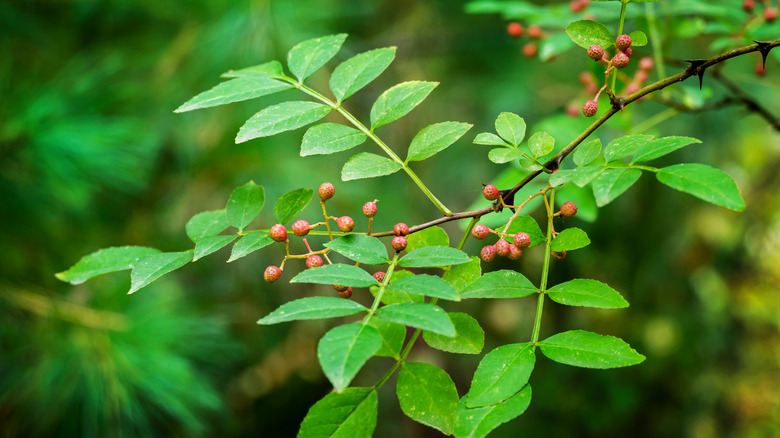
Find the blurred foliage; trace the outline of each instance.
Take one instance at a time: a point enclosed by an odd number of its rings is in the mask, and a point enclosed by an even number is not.
[[[148,245],[171,251],[189,248],[183,224],[195,212],[222,207],[233,188],[251,179],[265,186],[269,201],[297,187],[314,188],[327,179],[337,184],[331,213],[357,216],[364,201],[381,198],[376,225],[385,230],[396,222],[419,223],[437,216],[423,195],[412,190],[403,176],[339,183],[341,157],[299,157],[301,131],[236,145],[232,141],[244,119],[276,99],[268,98],[177,116],[171,111],[197,93],[218,83],[221,72],[284,57],[289,46],[308,37],[343,32],[351,34],[337,61],[375,47],[398,45],[398,58],[388,71],[347,104],[365,120],[375,97],[401,80],[434,80],[442,83],[419,109],[378,134],[395,148],[402,148],[422,126],[447,119],[475,123],[474,133],[489,130],[499,111],[512,111],[525,117],[531,131],[548,130],[562,148],[587,122],[563,115],[566,105],[586,100],[575,77],[592,64],[578,49],[545,61],[521,56],[522,42],[508,38],[501,15],[466,15],[462,4],[449,1],[338,2],[334,0],[264,1],[0,2],[0,197],[2,204],[0,243],[0,436],[293,436],[308,407],[331,389],[314,361],[315,344],[328,322],[310,322],[259,328],[254,322],[280,304],[298,296],[333,293],[329,288],[299,289],[281,282],[270,286],[261,281],[263,268],[281,257],[278,249],[267,250],[225,266],[225,251],[191,265],[131,297],[124,294],[128,280],[122,273],[72,288],[52,276],[96,248],[123,244]],[[646,177],[616,202],[590,215],[595,222],[567,219],[590,233],[593,244],[553,266],[553,283],[584,276],[603,280],[622,292],[633,306],[619,312],[547,307],[541,334],[581,327],[621,336],[649,357],[643,365],[613,372],[574,369],[546,361],[533,375],[535,400],[525,415],[496,431],[495,436],[625,436],[764,437],[780,433],[780,349],[778,296],[780,240],[780,139],[764,121],[737,106],[698,114],[677,114],[649,128],[652,134],[696,136],[704,142],[673,155],[669,160],[704,162],[726,169],[739,183],[749,207],[741,214],[715,208],[668,189]],[[434,159],[414,166],[449,208],[463,211],[505,168],[486,161],[486,149],[463,140]],[[528,337],[535,308],[530,300],[451,304],[448,309],[473,313],[487,329],[487,348]],[[692,10],[660,22],[671,57],[703,57],[712,54],[715,37],[701,31],[700,11]],[[777,111],[780,63],[770,57],[765,78],[754,77],[755,58],[740,57],[721,70],[770,109]],[[439,435],[403,417],[387,384],[381,397],[378,437]],[[630,107],[596,133],[604,142],[669,110],[652,99]],[[450,355],[418,345],[411,360],[426,360],[448,370],[464,393],[479,358]],[[723,88],[706,79],[704,91],[691,81],[668,92],[692,101],[723,95]],[[373,382],[390,364],[377,357],[357,381]],[[519,266],[537,282],[540,256],[530,250]],[[629,28],[645,27],[641,5],[630,5]],[[326,89],[327,75],[321,71],[311,78],[315,88]],[[660,17],[669,7],[701,2],[657,2]],[[460,225],[450,225],[451,241],[460,236]],[[264,209],[260,223],[270,223],[270,208]],[[315,219],[319,213],[313,206],[302,217]],[[602,3],[598,10],[612,9],[617,3]],[[475,254],[479,246],[471,241],[466,249]],[[733,9],[738,2],[714,2]]]

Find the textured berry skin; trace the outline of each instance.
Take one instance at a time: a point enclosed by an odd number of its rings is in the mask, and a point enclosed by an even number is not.
[[[601,59],[604,55],[604,51],[602,47],[598,45],[592,45],[588,48],[587,52],[588,56],[592,59],[597,61]]]
[[[597,112],[598,110],[598,106],[597,102],[593,100],[588,100],[590,101],[586,101],[582,108],[582,112],[586,117],[590,117],[594,116]]]
[[[496,254],[502,256],[506,256],[509,254],[510,250],[510,246],[509,242],[502,238],[498,240],[495,244]]]
[[[352,287],[349,287],[343,291],[339,291],[338,293],[341,298],[343,298],[347,299],[351,297],[353,293]]]
[[[408,234],[409,232],[409,227],[404,223],[399,223],[395,225],[393,229],[393,233],[397,236],[404,236]]]
[[[277,242],[282,242],[286,241],[287,237],[287,231],[283,224],[276,224],[269,229],[269,234],[272,239]]]
[[[362,209],[362,211],[365,216],[370,218],[375,216],[377,212],[377,206],[375,202],[371,201],[366,203],[365,203]]]
[[[471,233],[474,238],[481,240],[487,238],[490,233],[489,228],[486,226],[482,224],[477,224],[479,225],[474,226]]]
[[[512,37],[517,38],[521,37],[523,35],[524,29],[522,25],[520,23],[516,22],[510,22],[507,27],[507,31],[508,35]]]
[[[524,252],[515,245],[509,245],[509,251],[508,258],[512,260],[516,260],[520,258]]]
[[[612,63],[616,68],[621,69],[626,67],[629,63],[629,58],[625,53],[619,52],[612,58]]]
[[[280,278],[281,274],[281,269],[276,266],[270,266],[265,269],[264,275],[264,281],[271,283],[276,281]]]
[[[622,52],[624,53],[629,57],[631,56],[633,52],[631,48],[628,48]]]
[[[483,190],[483,195],[487,200],[492,201],[496,200],[498,199],[500,195],[499,191],[495,186],[491,185],[486,185]]]
[[[351,217],[347,216],[342,216],[337,219],[336,222],[339,229],[343,232],[351,232],[354,228],[355,222]]]
[[[563,203],[560,211],[563,216],[570,217],[576,215],[577,211],[577,207],[575,203],[570,201]]]
[[[764,11],[764,18],[766,22],[770,23],[774,21],[777,17],[777,10],[772,7],[767,7]]]
[[[541,37],[542,35],[542,29],[537,25],[532,25],[528,27],[527,32],[528,36],[532,38],[537,39]]]
[[[310,225],[307,221],[303,220],[299,220],[294,222],[291,228],[293,232],[296,236],[305,236],[309,233]]]
[[[402,251],[406,248],[407,244],[407,239],[403,236],[397,236],[392,239],[391,246],[397,251]]]
[[[530,236],[524,232],[519,232],[514,236],[513,241],[514,245],[519,248],[525,248],[530,246],[531,242]]]
[[[488,262],[493,261],[496,255],[496,247],[492,245],[486,245],[488,246],[483,247],[480,253],[480,257],[483,261]]]
[[[386,276],[386,273],[381,271],[373,274],[373,277],[378,281],[376,282],[382,283],[384,280]]]
[[[753,0],[744,0],[742,6],[743,10],[747,13],[751,13],[754,11],[755,7],[755,1]]]
[[[319,267],[323,266],[323,261],[321,257],[317,255],[312,255],[306,258],[306,267],[308,268],[312,268]]]
[[[639,62],[639,69],[648,72],[652,70],[654,66],[654,62],[652,58],[648,57],[642,57]]]
[[[333,184],[327,182],[320,185],[318,192],[320,198],[323,202],[329,200],[334,196],[335,192],[335,188]]]
[[[566,256],[567,252],[565,251],[559,251],[561,252],[555,251],[551,251],[552,256],[558,260],[563,260]]]
[[[528,43],[524,45],[522,50],[524,55],[525,56],[530,58],[535,56],[537,52],[537,45],[533,43]]]
[[[616,39],[615,44],[618,50],[623,51],[624,51],[630,47],[632,41],[630,36],[626,34],[625,34],[618,36]]]
[[[347,290],[348,288],[347,286],[339,285],[335,285],[334,283],[333,288],[338,292],[343,292]]]

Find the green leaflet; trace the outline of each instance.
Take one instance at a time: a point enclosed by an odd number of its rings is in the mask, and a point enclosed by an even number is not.
[[[439,307],[432,304],[424,303],[416,303],[412,302],[387,305],[378,309],[375,314],[378,317],[386,320],[429,331],[451,337],[456,335],[455,329],[446,312]]]
[[[697,143],[701,143],[701,141],[695,138],[678,136],[670,136],[657,139],[643,145],[634,155],[631,163],[635,163],[653,160],[686,146]]]
[[[283,76],[283,71],[281,63],[274,60],[258,65],[237,70],[231,70],[221,75],[224,78],[238,78],[248,76],[265,76],[274,78]]]
[[[371,265],[377,265],[389,263],[387,255],[387,249],[383,243],[377,238],[361,234],[351,234],[336,239],[323,245],[352,260]]]
[[[454,429],[455,415],[459,400],[456,387],[449,375],[444,371],[430,364],[407,362],[401,368],[396,387],[396,392],[402,411],[413,420],[434,428],[447,435],[451,435]]]
[[[240,129],[235,140],[236,144],[257,138],[271,136],[286,131],[293,130],[317,121],[325,117],[332,110],[329,106],[319,103],[304,101],[293,101],[282,103],[265,108],[251,117]]]
[[[473,409],[467,407],[468,400],[468,396],[464,396],[459,403],[456,415],[455,437],[460,438],[484,438],[493,430],[502,424],[507,422],[523,414],[530,404],[531,398],[531,387],[527,384],[522,390],[510,398],[498,404]]]
[[[579,367],[604,369],[634,365],[643,362],[645,357],[634,350],[625,342],[618,338],[580,330],[573,330],[554,335],[538,343],[543,354],[556,362]]]
[[[547,294],[552,300],[561,304],[573,306],[583,306],[601,308],[621,308],[628,307],[628,303],[617,291],[605,284],[595,280],[587,279],[575,279],[557,285],[547,290]]]
[[[524,232],[528,234],[531,239],[531,243],[530,247],[532,247],[545,242],[546,238],[535,219],[527,215],[519,216],[513,220],[507,231],[508,234],[513,235],[519,232]]]
[[[451,145],[466,133],[473,125],[467,123],[453,122],[441,122],[423,128],[413,139],[410,145],[406,162],[423,160],[432,156],[445,149]]]
[[[502,147],[500,148],[495,148],[490,150],[488,154],[488,159],[493,162],[497,164],[503,164],[508,162],[513,161],[521,157],[524,151],[518,149],[506,148]]]
[[[467,406],[472,408],[493,405],[501,402],[511,397],[526,385],[535,365],[535,347],[529,343],[503,345],[489,352],[481,361],[475,373],[468,395]]]
[[[354,387],[346,389],[340,393],[329,393],[310,408],[300,427],[297,438],[370,438],[375,428],[377,419],[377,394],[375,388],[366,388]]]
[[[305,209],[311,201],[313,194],[313,190],[310,189],[300,188],[287,193],[281,196],[274,205],[274,216],[277,222],[277,223],[284,224],[291,220]]]
[[[291,84],[279,81],[263,75],[256,75],[240,77],[221,83],[215,87],[194,97],[179,107],[174,112],[179,113],[204,108],[211,107],[248,100],[293,88]]]
[[[138,260],[133,267],[131,273],[131,286],[128,294],[133,293],[162,276],[189,263],[193,258],[193,250],[189,250],[182,252],[158,253],[149,255]]]
[[[620,137],[613,140],[604,148],[604,157],[607,162],[629,156],[633,154],[652,140],[654,136],[648,135],[635,134]]]
[[[238,235],[218,235],[216,236],[209,236],[197,241],[194,250],[194,255],[192,261],[196,261],[222,248],[230,243],[238,237]]]
[[[545,156],[551,152],[554,148],[555,141],[553,137],[546,132],[539,132],[534,134],[529,138],[528,143],[529,148],[534,157],[538,159]]]
[[[450,312],[448,315],[455,328],[456,334],[453,338],[427,331],[423,331],[423,338],[427,344],[433,348],[446,352],[464,354],[479,354],[484,346],[484,331],[476,320],[467,314],[455,312]]]
[[[257,321],[258,324],[267,325],[298,320],[330,318],[351,315],[369,310],[359,303],[337,297],[324,297],[318,296],[299,299],[285,303],[268,315]]]
[[[402,292],[414,295],[420,295],[455,301],[461,301],[458,293],[445,280],[438,276],[423,274],[419,274],[392,282],[387,288],[395,292]]]
[[[268,234],[264,232],[253,232],[241,237],[233,246],[230,257],[227,262],[229,263],[245,256],[264,247],[273,243],[274,242]]]
[[[363,152],[351,157],[345,164],[342,169],[341,175],[342,181],[346,181],[383,176],[392,174],[402,169],[403,165],[386,157],[367,152]]]
[[[446,232],[442,227],[434,226],[413,233],[407,236],[407,245],[406,252],[412,252],[420,248],[428,246],[438,246],[449,247],[449,238]]]
[[[476,144],[485,145],[490,145],[501,146],[509,148],[509,144],[500,137],[495,134],[487,132],[485,132],[477,135],[472,143]]]
[[[587,20],[574,21],[566,27],[566,32],[575,44],[586,49],[593,45],[599,45],[605,50],[614,45],[614,40],[608,28],[604,25],[595,21]]]
[[[391,322],[375,317],[371,317],[368,324],[375,328],[382,338],[382,345],[379,350],[375,353],[376,356],[391,357],[399,360],[400,354],[406,334],[406,328],[404,325]]]
[[[501,112],[495,122],[495,129],[499,136],[516,148],[524,140],[526,129],[526,124],[523,118],[511,112]]]
[[[569,251],[582,248],[590,244],[590,240],[584,231],[575,227],[565,229],[558,234],[552,242],[551,247],[551,251]]]
[[[330,87],[338,103],[340,103],[365,86],[377,77],[388,67],[395,57],[396,47],[388,47],[368,51],[354,56],[340,64],[335,68],[330,79]]]
[[[252,180],[234,190],[229,198],[226,209],[226,215],[228,223],[239,230],[239,233],[257,217],[264,206],[265,196],[263,187],[256,185]]]
[[[372,107],[370,114],[371,126],[372,130],[396,120],[404,116],[421,103],[438,84],[438,82],[409,81],[401,83],[392,87],[381,94]]]
[[[602,172],[593,182],[592,187],[597,206],[601,207],[609,203],[629,188],[638,180],[641,175],[641,170],[633,168],[624,167],[620,168],[608,169]]]
[[[58,279],[75,285],[80,284],[96,276],[107,273],[130,269],[140,260],[147,256],[160,253],[160,250],[152,248],[137,246],[123,246],[121,247],[112,247],[101,249],[82,257],[77,263],[65,271],[55,274]]]
[[[461,293],[461,298],[465,299],[470,298],[518,298],[530,295],[538,291],[538,290],[528,279],[518,272],[510,270],[500,270],[485,274],[467,286]]]
[[[308,269],[297,274],[294,278],[289,281],[292,283],[312,283],[332,285],[333,284],[357,287],[366,287],[378,284],[375,278],[362,269],[352,265],[342,264],[327,264],[320,267]]]
[[[472,256],[468,262],[452,266],[450,269],[445,272],[442,278],[450,284],[455,290],[459,292],[466,288],[471,283],[481,276],[481,263],[479,257]]]
[[[595,139],[587,143],[581,144],[575,149],[573,160],[578,167],[585,166],[591,163],[598,156],[601,151],[602,145],[600,139]]]
[[[379,349],[382,344],[382,338],[374,327],[357,323],[334,327],[320,339],[317,349],[317,357],[326,376],[333,385],[336,392],[340,392],[345,389],[363,366]]]
[[[298,80],[302,82],[336,55],[347,36],[346,34],[339,34],[335,35],[325,36],[304,41],[295,45],[288,53],[287,59],[289,69]]]
[[[367,136],[357,129],[344,125],[336,123],[323,123],[310,127],[304,135],[302,142],[300,155],[303,156],[323,154],[330,154],[350,149],[365,142]]]
[[[462,251],[454,248],[441,246],[428,246],[414,250],[408,253],[398,261],[398,265],[404,267],[440,267],[468,262],[470,260],[468,255]]]
[[[659,169],[656,175],[658,181],[677,190],[688,193],[710,203],[734,210],[741,211],[745,209],[745,203],[737,186],[733,179],[724,172],[720,170],[706,165],[694,163],[683,163]]]
[[[196,214],[187,222],[185,228],[187,236],[195,243],[199,240],[209,236],[217,235],[226,229],[230,226],[227,219],[226,209],[212,211],[207,211]]]

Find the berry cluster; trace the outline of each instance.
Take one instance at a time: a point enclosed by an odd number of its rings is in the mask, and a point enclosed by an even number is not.
[[[776,8],[772,7],[768,1],[765,1],[764,4],[763,19],[768,23],[774,22],[777,18],[778,13]],[[754,14],[756,7],[755,0],[744,0],[742,6],[744,11],[749,14]]]
[[[520,22],[510,22],[507,26],[507,31],[508,35],[514,38],[519,38],[526,36],[534,40],[543,40],[544,34],[540,26],[534,24],[529,26],[526,29]],[[536,42],[532,41],[525,44],[522,49],[523,54],[527,57],[532,57],[536,55],[538,51],[538,46]]]

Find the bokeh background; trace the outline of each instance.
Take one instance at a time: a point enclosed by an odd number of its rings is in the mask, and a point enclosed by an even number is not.
[[[564,146],[587,122],[565,115],[565,107],[588,99],[576,77],[591,66],[582,50],[568,50],[544,60],[521,54],[527,39],[513,40],[506,33],[507,19],[491,1],[472,6],[448,0],[338,1],[178,1],[8,1],[0,3],[0,408],[0,437],[121,436],[294,436],[308,408],[331,389],[316,363],[316,341],[336,321],[314,321],[267,327],[254,322],[282,303],[301,296],[332,294],[332,289],[262,282],[262,271],[284,255],[273,247],[227,265],[227,249],[189,265],[129,297],[127,273],[108,275],[74,287],[53,277],[97,248],[133,244],[175,251],[191,248],[183,226],[194,213],[223,207],[232,189],[252,179],[266,188],[267,204],[255,226],[270,226],[272,201],[289,190],[334,181],[337,191],[330,212],[358,217],[363,202],[380,198],[379,228],[401,221],[414,225],[437,217],[437,212],[403,175],[344,183],[337,181],[347,153],[326,157],[299,157],[300,131],[234,145],[234,135],[247,118],[267,105],[295,97],[293,93],[178,115],[172,111],[192,96],[217,84],[222,72],[285,57],[290,46],[309,37],[345,32],[351,34],[337,59],[310,79],[313,87],[326,90],[329,69],[351,55],[377,47],[398,46],[397,59],[383,75],[349,101],[348,108],[365,121],[374,99],[385,89],[403,80],[433,80],[442,82],[423,105],[378,133],[394,148],[402,151],[416,132],[430,123],[454,119],[476,125],[462,140],[436,158],[414,166],[448,207],[461,211],[479,203],[481,184],[500,180],[513,165],[495,165],[486,159],[487,148],[469,143],[476,133],[490,130],[499,111],[522,114],[532,132],[546,128]],[[575,369],[540,358],[531,380],[535,396],[526,414],[496,430],[493,436],[597,437],[780,437],[780,294],[780,137],[767,122],[739,105],[696,113],[679,113],[651,99],[630,107],[595,134],[605,142],[627,132],[693,136],[703,140],[659,162],[700,162],[724,168],[738,183],[749,207],[737,214],[663,187],[647,175],[615,202],[597,211],[586,191],[567,194],[581,204],[581,214],[564,224],[585,228],[594,243],[553,266],[553,283],[579,277],[598,278],[622,292],[632,307],[614,312],[546,305],[541,336],[576,327],[623,337],[648,358],[640,366],[610,371]],[[723,41],[723,34],[746,19],[737,1],[653,3],[670,72],[679,70],[672,59],[706,57],[742,40]],[[504,343],[525,341],[530,335],[535,299],[452,303],[446,309],[473,313],[487,331],[486,351]],[[732,61],[721,71],[780,117],[780,57],[769,56],[766,77],[755,76],[757,54]],[[392,380],[381,390],[377,437],[432,437],[441,435],[404,417],[397,404]],[[462,396],[481,356],[457,356],[433,350],[419,342],[410,359],[431,362],[450,372]],[[725,89],[706,77],[703,92],[691,81],[676,86],[667,96],[694,106],[723,97]],[[580,18],[561,2],[555,15],[537,17],[548,39],[559,38],[566,23]],[[483,269],[516,268],[537,282],[542,254],[530,250],[521,262],[497,262]],[[369,386],[392,365],[388,358],[374,358],[354,382]],[[617,16],[617,3],[593,3],[586,12],[608,22]],[[630,5],[627,29],[645,28],[645,5]],[[458,241],[462,225],[449,224],[450,240]],[[314,204],[302,216],[314,220],[319,214]],[[761,29],[777,39],[778,23]],[[480,246],[471,241],[465,249],[476,255]],[[365,301],[368,291],[356,291],[355,299]]]

